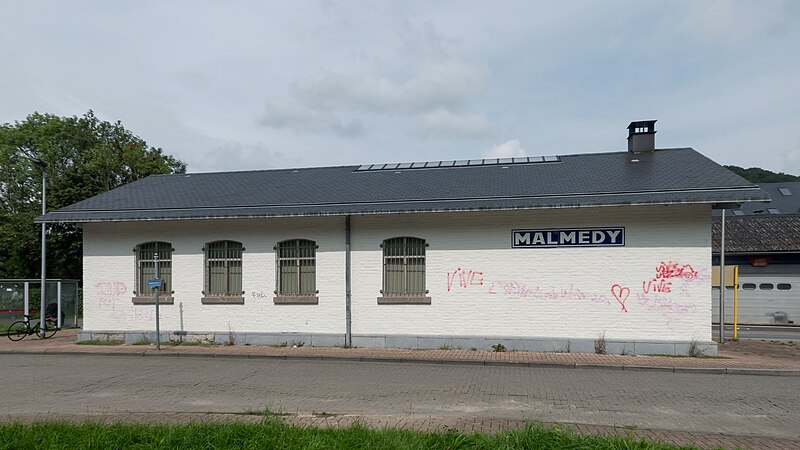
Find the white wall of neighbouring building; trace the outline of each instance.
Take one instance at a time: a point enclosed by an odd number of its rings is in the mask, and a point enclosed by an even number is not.
[[[352,332],[361,336],[494,336],[572,339],[595,339],[603,332],[608,340],[678,342],[711,340],[711,233],[709,205],[555,209],[551,210],[352,216]],[[148,241],[169,241],[175,249],[172,260],[174,304],[161,307],[161,330],[175,330],[180,327],[179,304],[183,304],[184,328],[187,332],[294,333],[345,334],[345,230],[343,217],[88,223],[84,225],[84,331],[138,331],[154,329],[154,306],[132,304],[135,276],[133,246]],[[378,305],[382,281],[382,240],[400,236],[423,238],[429,245],[426,250],[426,284],[432,304]],[[298,238],[317,241],[317,272],[318,305],[274,305],[276,242]],[[217,240],[242,241],[244,305],[202,305],[204,243]],[[585,228],[625,227],[625,247],[511,248],[512,229]]]

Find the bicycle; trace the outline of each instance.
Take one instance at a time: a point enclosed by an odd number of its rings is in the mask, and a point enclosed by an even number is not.
[[[24,315],[25,319],[13,323],[8,329],[7,335],[10,340],[15,341],[19,341],[28,335],[39,334],[41,321],[37,322],[31,327],[31,315]],[[45,339],[54,336],[59,329],[56,320],[50,316],[46,315],[44,329],[44,335]]]

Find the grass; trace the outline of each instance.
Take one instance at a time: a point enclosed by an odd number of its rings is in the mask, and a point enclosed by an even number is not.
[[[679,447],[626,437],[602,436],[581,437],[568,430],[529,424],[524,428],[492,434],[475,433],[467,434],[452,430],[445,432],[422,432],[389,428],[377,430],[358,424],[345,428],[313,428],[288,425],[272,415],[257,424],[205,422],[182,425],[152,425],[46,422],[30,424],[0,424],[0,449],[34,448],[41,449],[71,448],[82,449],[112,449],[133,448],[150,449],[205,448],[326,449],[532,449],[675,449]]]
[[[107,346],[111,346],[122,345],[124,341],[118,340],[88,340],[76,342],[77,345],[88,345]]]

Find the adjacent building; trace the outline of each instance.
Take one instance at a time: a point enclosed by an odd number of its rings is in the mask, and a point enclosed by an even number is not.
[[[725,265],[738,265],[738,323],[746,325],[800,325],[800,182],[779,182],[758,185],[773,199],[770,203],[754,202],[726,210],[725,251]],[[719,266],[721,235],[721,214],[716,214],[713,222],[714,242],[714,265]],[[726,297],[726,323],[733,323],[733,296],[731,291]],[[718,322],[718,302],[714,301],[714,321]]]

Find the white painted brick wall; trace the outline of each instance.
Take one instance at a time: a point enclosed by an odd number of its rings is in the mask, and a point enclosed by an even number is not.
[[[604,331],[607,339],[710,340],[710,208],[701,206],[549,210],[527,212],[370,216],[353,218],[353,271],[358,282],[353,285],[353,333],[376,333],[595,338]],[[388,237],[403,235],[424,238],[431,245],[427,250],[427,287],[432,298],[432,305],[378,305],[376,300],[381,288],[381,241]],[[601,227],[626,226],[626,246],[609,248],[511,249],[511,229]],[[656,267],[663,261],[691,265],[700,275],[694,281],[672,280],[672,292],[645,296],[641,282],[655,278]],[[448,275],[460,272],[480,272],[469,286],[460,288],[458,278],[448,291]],[[614,283],[631,289],[625,302],[626,313],[611,292]]]
[[[84,225],[84,330],[154,330],[154,306],[131,304],[135,282],[133,247],[139,243],[151,241],[169,241],[175,250],[172,263],[173,273],[174,305],[161,305],[161,326],[163,330],[180,330],[179,302],[183,303],[184,329],[188,331],[228,331],[228,327],[237,332],[280,332],[285,331],[335,333],[342,332],[344,319],[344,218],[334,218],[213,221],[139,222],[135,223],[89,224]],[[317,241],[317,273],[318,305],[275,305],[273,301],[275,286],[275,254],[273,248],[277,242],[298,237]],[[242,242],[245,249],[243,256],[243,275],[244,305],[202,305],[201,301],[204,280],[202,247],[213,240],[232,240]]]
[[[353,334],[402,334],[594,338],[604,331],[607,339],[668,340],[711,340],[710,245],[710,211],[708,206],[659,206],[506,212],[363,216],[352,218],[353,310]],[[344,333],[344,217],[256,220],[158,222],[84,225],[85,330],[135,330],[154,329],[153,306],[133,306],[131,301],[134,278],[133,248],[137,243],[155,240],[170,241],[176,250],[173,259],[175,305],[162,307],[162,328],[178,329],[178,302],[183,302],[186,331],[228,331],[228,323],[234,331]],[[422,237],[431,245],[427,250],[427,285],[432,305],[378,305],[382,280],[382,240],[398,236]],[[320,305],[273,305],[275,259],[273,247],[280,240],[306,237],[318,242],[317,281]],[[203,281],[203,243],[223,238],[243,242],[245,305],[202,305],[200,301]],[[625,248],[510,249],[512,228],[568,228],[626,226]],[[690,264],[699,275],[695,280],[671,279],[671,293],[644,294],[642,284],[656,277],[656,267],[663,263]],[[614,283],[629,289],[624,310],[611,291]],[[460,287],[461,271],[473,282]]]

